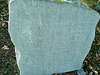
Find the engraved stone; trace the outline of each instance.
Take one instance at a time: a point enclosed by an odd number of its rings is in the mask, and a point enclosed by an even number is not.
[[[11,38],[12,41],[16,48],[16,54],[18,66],[20,70],[20,75],[50,75],[56,73],[67,72],[75,70],[81,69],[82,65],[83,62],[90,49],[95,36],[95,28],[100,16],[97,12],[91,9],[85,8],[80,7],[72,4],[61,2],[62,3],[48,1],[44,0],[28,0],[30,1],[24,0],[13,0],[13,1],[9,3],[9,14],[10,12],[9,19],[9,31]]]

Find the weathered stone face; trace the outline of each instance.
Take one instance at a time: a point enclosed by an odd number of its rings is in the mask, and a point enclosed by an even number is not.
[[[30,1],[24,0],[15,0],[11,2],[10,3],[9,7],[10,5],[9,11],[10,9],[10,13],[9,20],[10,18],[9,27],[9,31],[11,38],[11,39],[15,46],[17,50],[16,50],[18,66],[20,70],[21,75],[50,75],[54,73],[66,72],[80,69],[85,58],[91,47],[95,34],[95,28],[100,16],[99,15],[97,12],[91,9],[84,8],[80,7],[67,3],[60,3],[47,1],[43,1],[29,0]]]

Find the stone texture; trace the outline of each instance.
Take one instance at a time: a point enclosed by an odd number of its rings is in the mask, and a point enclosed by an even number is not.
[[[78,75],[86,75],[83,69],[79,69],[77,72]]]
[[[50,75],[55,73],[66,72],[81,69],[82,65],[83,62],[91,47],[91,45],[95,36],[95,28],[98,21],[100,17],[98,13],[95,11],[91,9],[84,8],[67,3],[61,3],[39,0],[28,0],[30,1],[24,0],[13,0],[9,5],[9,14],[10,12],[9,21],[9,31],[11,38],[12,41],[16,48],[16,54],[19,70],[20,68],[20,74],[23,75]]]

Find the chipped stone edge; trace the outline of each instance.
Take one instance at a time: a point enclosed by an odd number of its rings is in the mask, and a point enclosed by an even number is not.
[[[18,49],[17,50],[15,46],[15,51],[17,63],[19,66],[19,63],[21,55],[20,51]]]
[[[82,68],[78,70],[77,69],[77,74],[80,75],[86,75],[83,69]]]
[[[9,4],[13,2],[15,0],[9,0]]]

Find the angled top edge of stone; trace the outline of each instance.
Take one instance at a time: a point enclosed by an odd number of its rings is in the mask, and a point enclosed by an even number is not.
[[[35,2],[37,1],[37,2],[45,2],[45,4],[48,3],[50,5],[51,2],[51,6],[52,4],[56,4],[57,5],[58,4],[58,5],[62,5],[65,6],[65,4],[68,4],[70,6],[81,8],[85,10],[90,10],[94,14],[95,13],[95,14],[97,14],[98,18],[100,19],[100,14],[96,11],[90,8],[86,8],[68,2],[57,2],[57,1],[50,1],[50,0],[32,0],[33,2],[35,1]],[[20,2],[22,1],[23,2],[24,0],[9,0],[9,6],[11,6],[12,4],[15,4],[18,3],[20,1]],[[10,7],[9,8],[10,9]],[[94,13],[93,12],[94,12]]]

